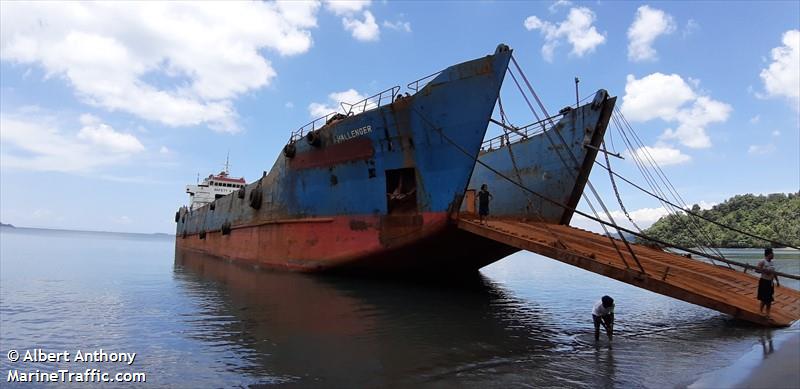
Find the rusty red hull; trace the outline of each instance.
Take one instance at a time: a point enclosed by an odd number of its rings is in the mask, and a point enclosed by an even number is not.
[[[308,272],[331,272],[401,274],[413,273],[419,276],[442,273],[470,273],[517,250],[487,239],[477,239],[457,228],[456,222],[446,213],[425,213],[416,215],[394,216],[377,216],[371,215],[324,218],[292,219],[237,227],[226,236],[219,231],[208,231],[202,240],[198,234],[176,238],[176,249],[200,252],[263,268]]]
[[[493,54],[451,66],[434,75],[412,95],[399,95],[399,87],[387,90],[353,105],[363,109],[317,119],[294,132],[273,165],[261,178],[230,194],[218,197],[209,204],[191,209],[182,208],[175,214],[177,250],[192,250],[268,268],[302,271],[365,270],[369,271],[419,269],[448,253],[444,245],[433,243],[448,237],[455,228],[450,218],[458,212],[507,69],[512,52],[506,45],[499,45]]]

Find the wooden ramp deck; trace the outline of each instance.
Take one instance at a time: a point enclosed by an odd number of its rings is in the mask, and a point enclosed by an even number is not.
[[[631,243],[631,247],[643,269],[643,274],[622,240],[614,239],[627,264],[622,260],[609,237],[569,226],[506,220],[493,220],[482,226],[475,220],[459,219],[459,228],[494,241],[549,257],[574,266],[661,294],[705,307],[745,320],[762,325],[776,327],[787,326],[800,318],[800,291],[785,287],[776,287],[770,318],[765,318],[759,311],[759,302],[756,298],[758,276],[735,269],[714,265],[679,255]]]

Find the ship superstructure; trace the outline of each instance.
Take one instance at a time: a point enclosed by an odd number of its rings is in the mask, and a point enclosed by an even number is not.
[[[236,178],[230,177],[229,168],[229,162],[226,158],[225,168],[217,175],[211,174],[203,179],[201,183],[186,185],[186,192],[190,197],[190,202],[189,209],[195,210],[212,203],[216,200],[221,198],[245,187],[246,183],[244,177]]]

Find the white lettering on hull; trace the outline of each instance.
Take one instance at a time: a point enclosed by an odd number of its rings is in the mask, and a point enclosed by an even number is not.
[[[367,125],[350,131],[342,134],[336,135],[334,139],[334,143],[340,143],[371,133],[372,131],[371,125]]]

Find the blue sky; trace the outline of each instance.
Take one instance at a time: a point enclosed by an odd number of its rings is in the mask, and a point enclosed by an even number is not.
[[[200,176],[218,171],[230,151],[233,174],[252,180],[270,168],[291,131],[342,99],[348,101],[414,80],[455,63],[489,54],[500,41],[509,45],[551,113],[574,102],[573,77],[580,76],[582,96],[602,88],[619,97],[619,106],[687,203],[714,204],[736,194],[800,191],[800,2],[775,2],[379,2],[234,3],[43,3],[0,2],[0,221],[25,226],[140,232],[172,232],[174,210],[188,201],[183,188]],[[657,202],[621,184],[623,201],[642,225],[649,225],[662,213]],[[533,121],[520,96],[506,82],[502,94],[510,118],[516,125]],[[619,210],[605,174],[597,168],[591,178],[612,210]],[[616,170],[643,184],[629,158],[612,161]],[[614,130],[615,150],[628,155]]]

